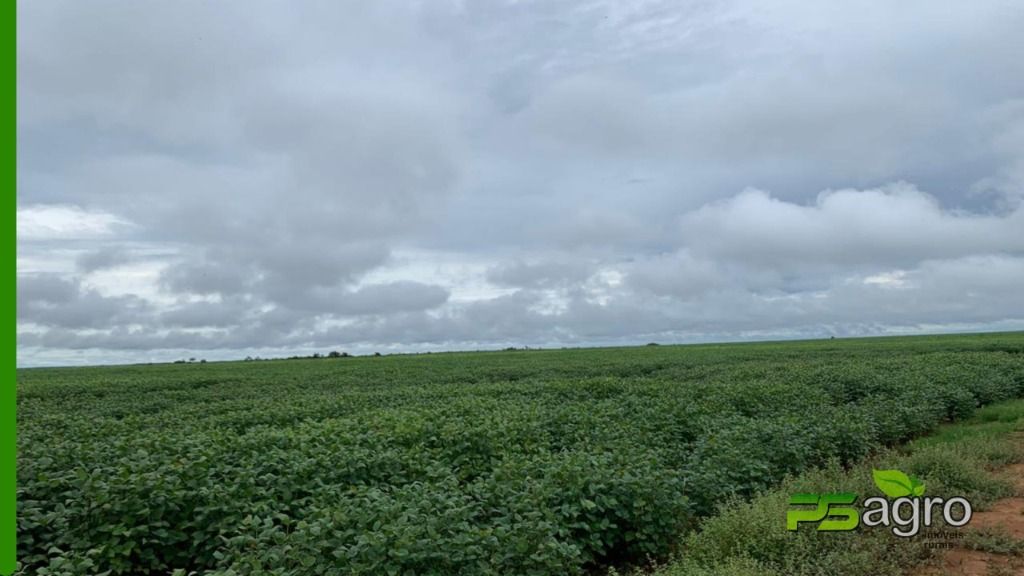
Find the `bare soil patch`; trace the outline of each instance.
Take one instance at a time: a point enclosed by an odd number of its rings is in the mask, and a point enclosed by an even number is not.
[[[912,572],[912,576],[938,576],[942,575],[971,576],[1024,576],[1024,558],[1015,556],[970,549],[960,547],[946,552],[938,565],[925,566]],[[1003,474],[1012,480],[1017,488],[1018,496],[999,500],[988,510],[975,512],[966,530],[976,530],[988,528],[997,529],[1017,539],[1024,539],[1024,497],[1019,496],[1024,494],[1024,464],[1015,464],[1004,469]]]

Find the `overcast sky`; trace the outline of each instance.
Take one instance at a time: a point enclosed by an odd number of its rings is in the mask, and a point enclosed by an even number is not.
[[[25,365],[158,361],[191,356],[213,359],[343,350],[355,352],[629,344],[1024,328],[1024,7],[1018,2],[560,2],[556,1],[288,2],[26,0],[18,2],[18,362]]]

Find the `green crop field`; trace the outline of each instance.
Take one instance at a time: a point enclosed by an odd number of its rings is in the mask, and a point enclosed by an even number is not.
[[[967,416],[979,405],[1024,395],[1024,333],[753,344],[497,352],[195,364],[23,370],[18,373],[19,479],[18,557],[24,574],[314,574],[579,574],[666,558],[689,529],[731,495],[750,496],[791,474],[837,459],[847,463],[930,430],[943,421]]]

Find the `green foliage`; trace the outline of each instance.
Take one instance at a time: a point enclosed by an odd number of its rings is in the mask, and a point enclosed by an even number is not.
[[[633,567],[676,553],[682,535],[729,500],[742,501],[776,486],[787,477],[832,461],[846,466],[884,445],[905,441],[952,417],[967,417],[985,403],[1024,395],[1024,334],[732,345],[358,357],[336,362],[312,359],[19,371],[18,555],[24,574],[278,574],[584,574],[605,566]],[[945,486],[974,486],[978,479],[920,456],[904,469],[927,480],[929,493]],[[716,573],[759,573],[769,556],[750,549]]]
[[[1002,465],[1019,457],[1006,443],[997,439],[981,437],[968,437],[959,443],[926,445],[918,446],[906,460],[906,469],[912,473],[929,479],[929,493],[934,487],[948,494],[956,494],[966,497],[978,508],[982,508],[992,501],[1012,495],[1013,487],[1009,481],[993,477],[987,471],[994,465]]]
[[[849,474],[834,461],[821,468],[806,472],[748,501],[735,500],[722,507],[719,514],[708,519],[697,532],[692,533],[684,539],[678,559],[655,573],[659,576],[692,576],[740,574],[758,575],[817,576],[823,574],[840,574],[848,576],[902,573],[899,567],[912,564],[928,552],[916,547],[916,542],[902,540],[882,531],[818,532],[810,524],[795,532],[784,530],[784,520],[790,494],[800,492],[848,492],[867,494],[877,491],[871,479],[871,469],[858,469]]]
[[[990,526],[967,531],[964,546],[970,549],[998,554],[1018,556],[1024,555],[1024,540],[1015,537],[1003,528]]]
[[[782,484],[746,501],[732,500],[683,539],[677,558],[653,572],[655,576],[710,576],[737,574],[803,576],[838,574],[845,576],[875,576],[881,574],[906,574],[909,567],[922,563],[933,555],[927,536],[908,539],[896,538],[885,528],[861,528],[851,532],[819,532],[811,523],[791,532],[781,527],[792,494],[850,492],[865,497],[877,494],[879,483],[889,489],[890,479],[898,484],[900,493],[914,488],[913,476],[899,471],[906,470],[921,476],[918,486],[927,483],[929,495],[943,498],[965,496],[978,508],[1013,493],[1013,487],[994,470],[1024,458],[1017,439],[1005,432],[1000,436],[970,434],[968,429],[987,426],[985,418],[974,417],[966,423],[946,425],[934,437],[959,439],[936,443],[919,441],[882,452],[846,468],[835,461],[784,480]],[[964,546],[1004,554],[1022,554],[1022,544],[998,529],[967,529]],[[1014,410],[1019,422],[1024,421],[1024,402],[1006,402],[991,408],[1004,416]],[[951,529],[938,524],[937,530]]]

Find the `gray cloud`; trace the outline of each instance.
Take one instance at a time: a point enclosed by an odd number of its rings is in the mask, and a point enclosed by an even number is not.
[[[520,260],[512,261],[492,267],[487,273],[487,280],[498,285],[522,288],[532,288],[536,289],[565,287],[578,284],[584,281],[594,273],[596,268],[595,263],[565,255],[558,257],[545,259],[537,262],[528,262]]]
[[[103,329],[125,324],[129,325],[147,318],[150,308],[146,300],[133,296],[105,297],[95,290],[84,287],[74,280],[68,280],[51,275],[19,276],[17,295],[17,313],[19,322],[27,322],[38,325],[75,329]]]
[[[251,303],[242,298],[224,298],[214,301],[198,301],[181,303],[162,312],[159,317],[159,325],[173,329],[182,328],[187,329],[209,327],[230,327],[251,324],[254,320],[251,307]]]
[[[133,256],[128,250],[121,246],[112,246],[104,247],[81,254],[76,261],[77,268],[81,271],[87,273],[94,272],[98,270],[113,268],[133,261]]]
[[[215,294],[234,295],[244,292],[254,273],[246,265],[238,266],[226,261],[222,261],[214,263],[199,261],[190,261],[176,264],[164,269],[160,277],[160,283],[161,287],[172,293],[184,293],[202,295],[211,295]]]
[[[364,5],[182,2],[63,1],[18,5],[19,361],[26,364],[163,358],[193,349],[227,357],[332,347],[360,350],[615,343],[926,330],[1024,328],[1024,314],[1013,295],[1024,266],[1024,70],[1024,11],[1011,3],[860,5],[571,1],[535,3],[383,2]]]

